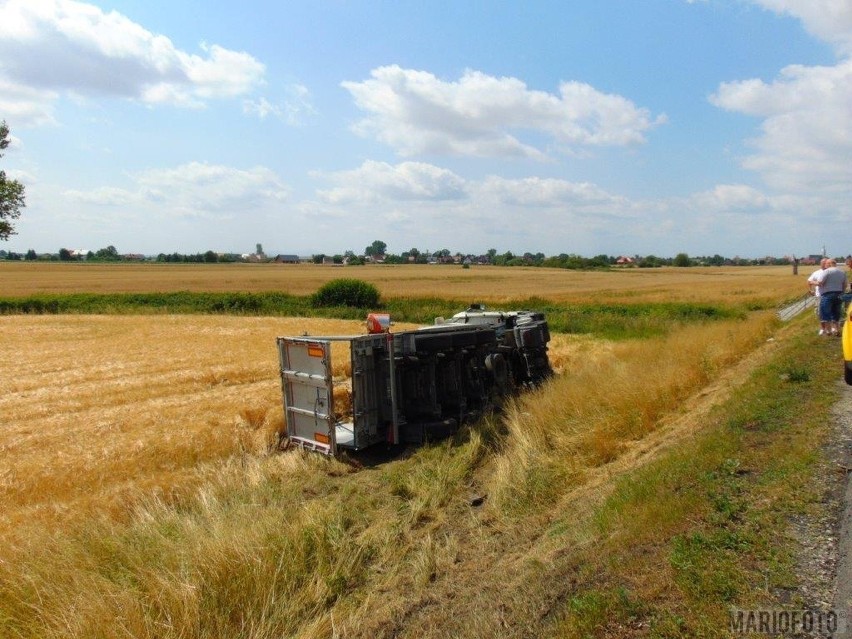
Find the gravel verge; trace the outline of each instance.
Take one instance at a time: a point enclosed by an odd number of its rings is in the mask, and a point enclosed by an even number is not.
[[[792,520],[792,532],[798,543],[799,596],[802,600],[804,610],[822,614],[826,627],[792,633],[788,636],[852,639],[852,387],[838,379],[838,400],[832,408],[832,421],[828,439],[823,446],[823,465],[815,480],[821,483],[822,500],[815,512]],[[836,626],[831,624],[832,619],[836,620]]]

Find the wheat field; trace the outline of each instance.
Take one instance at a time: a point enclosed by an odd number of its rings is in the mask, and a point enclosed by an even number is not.
[[[121,316],[0,316],[0,358],[11,364],[0,371],[2,428],[0,432],[0,533],[40,519],[75,516],[100,511],[124,512],[126,496],[141,489],[164,493],[185,487],[198,466],[242,450],[258,452],[266,449],[281,426],[280,391],[275,336],[312,332],[362,333],[361,323],[352,321],[180,316],[137,317]]]
[[[127,495],[139,488],[167,494],[192,485],[199,466],[244,450],[259,452],[267,449],[283,426],[275,338],[280,335],[360,334],[365,330],[361,321],[213,316],[12,316],[0,316],[0,357],[8,364],[0,369],[2,428],[0,432],[0,533],[41,518],[66,517],[93,511],[123,512]],[[629,270],[615,273],[585,273],[523,268],[458,268],[434,266],[372,267],[345,269],[307,265],[91,265],[0,262],[0,292],[12,296],[41,292],[203,290],[267,290],[275,287],[306,294],[326,279],[351,271],[374,281],[387,295],[436,295],[484,298],[538,296],[548,299],[576,296],[588,299],[590,289],[599,288],[596,299],[635,294],[646,300],[660,295],[681,300],[698,297],[705,301],[725,296],[756,299],[765,293],[779,299],[794,295],[802,281],[779,268]],[[555,334],[549,355],[557,374],[572,365],[572,360],[596,361],[612,351],[612,344],[589,337]],[[344,371],[346,354],[335,354],[335,372]]]
[[[275,337],[282,335],[363,334],[363,322],[339,320],[187,316],[0,316],[0,358],[11,365],[0,368],[2,428],[0,432],[0,534],[43,521],[107,511],[117,515],[127,510],[127,499],[141,490],[161,494],[188,490],[197,482],[201,465],[244,451],[262,455],[272,444],[284,424]],[[589,338],[556,336],[551,353],[557,370],[570,360],[571,352],[589,348]],[[345,370],[347,353],[334,351],[335,370]]]
[[[16,297],[48,293],[172,292],[177,291],[251,292],[278,291],[296,295],[311,294],[329,280],[342,277],[363,279],[374,284],[384,297],[427,297],[496,303],[539,297],[556,302],[672,302],[738,303],[751,300],[764,304],[806,294],[805,273],[796,277],[788,266],[663,268],[649,269],[617,268],[606,271],[576,271],[546,268],[477,266],[465,269],[455,265],[371,265],[359,267],[339,267],[312,265],[250,264],[101,264],[10,262],[0,261],[0,297]]]

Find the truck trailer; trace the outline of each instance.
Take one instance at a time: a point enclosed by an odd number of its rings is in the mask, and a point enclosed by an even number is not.
[[[549,330],[544,314],[533,311],[491,311],[478,304],[448,319],[436,318],[434,325],[392,333],[388,314],[374,313],[367,316],[367,334],[350,336],[298,336],[277,338],[285,425],[284,438],[289,444],[332,455],[347,451],[359,451],[377,445],[418,444],[452,435],[461,425],[499,407],[506,397],[524,388],[539,385],[553,374],[548,357]],[[336,380],[332,374],[331,353],[333,344],[348,346],[351,377]]]

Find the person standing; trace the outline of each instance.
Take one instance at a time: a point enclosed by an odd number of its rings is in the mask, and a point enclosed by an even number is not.
[[[821,325],[821,334],[832,335],[839,335],[839,329],[842,310],[842,296],[845,292],[848,284],[846,273],[837,267],[835,260],[829,259],[825,268],[820,271],[815,278],[816,284],[819,288],[819,310]]]
[[[819,335],[824,335],[826,327],[824,322],[821,321],[820,314],[820,290],[818,277],[827,266],[828,258],[823,258],[820,262],[820,268],[814,271],[808,278],[806,284],[811,295],[815,296],[816,300],[815,309],[815,313],[820,322]]]
[[[847,273],[847,278],[850,288],[848,293],[842,296],[843,304],[843,311],[844,316],[852,302],[852,277]],[[845,262],[848,272],[852,273],[852,255],[848,255]]]

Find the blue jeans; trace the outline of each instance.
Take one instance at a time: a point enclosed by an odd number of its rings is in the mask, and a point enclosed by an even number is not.
[[[823,322],[839,322],[842,311],[842,298],[840,292],[820,293],[819,308],[819,319]]]

